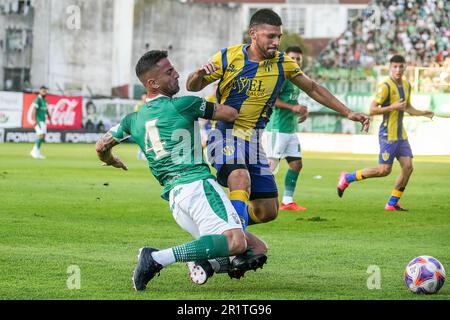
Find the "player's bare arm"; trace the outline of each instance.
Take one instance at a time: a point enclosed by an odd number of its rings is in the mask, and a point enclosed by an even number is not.
[[[220,69],[220,67],[215,65],[211,62],[208,62],[200,68],[190,74],[186,83],[186,87],[188,91],[196,92],[200,91],[210,84],[204,77],[212,74],[216,71]]]
[[[367,132],[370,124],[369,117],[363,113],[355,112],[348,108],[333,95],[324,87],[320,85],[308,77],[304,74],[295,77],[289,80],[297,86],[313,99],[323,105],[345,116],[350,120],[360,122],[362,125],[362,131]]]
[[[116,168],[120,168],[124,170],[128,170],[127,166],[117,157],[112,154],[112,148],[119,144],[112,136],[111,133],[108,132],[99,139],[96,144],[96,151],[99,158],[106,166],[112,166]]]
[[[391,112],[395,110],[404,111],[406,110],[407,105],[406,101],[400,100],[387,107],[382,107],[378,102],[374,101],[372,101],[370,108],[370,115],[379,115]]]
[[[431,119],[434,117],[434,112],[428,111],[422,111],[415,108],[410,104],[408,104],[405,110],[407,113],[413,116],[422,116],[427,117]]]
[[[307,107],[302,105],[295,105],[289,104],[285,102],[280,99],[277,99],[275,105],[275,107],[282,109],[286,109],[291,111],[299,115],[303,115],[303,114],[308,112]]]
[[[280,99],[276,99],[275,107],[282,109],[286,109],[291,111],[295,113],[299,116],[299,118],[298,122],[300,123],[304,122],[307,118],[309,114],[308,108],[306,106],[302,105],[292,105],[285,102]]]
[[[215,110],[213,115],[212,120],[216,120],[228,122],[234,122],[238,117],[238,111],[234,108],[231,107],[227,105],[217,104],[215,104]]]
[[[52,122],[50,113],[48,109],[47,110],[47,116],[50,123]]]

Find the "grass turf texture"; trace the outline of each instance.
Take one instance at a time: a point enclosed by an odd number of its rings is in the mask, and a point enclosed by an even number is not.
[[[415,170],[401,202],[410,212],[384,212],[384,208],[399,170],[397,163],[390,177],[351,184],[341,200],[336,193],[336,184],[340,172],[376,165],[376,155],[364,155],[304,153],[304,171],[300,177],[295,199],[310,210],[305,213],[281,212],[276,221],[248,229],[263,238],[270,247],[268,263],[264,269],[249,273],[241,280],[229,279],[227,275],[216,275],[203,286],[196,286],[188,280],[185,264],[175,264],[161,271],[161,275],[150,282],[147,291],[137,294],[131,287],[131,275],[135,265],[138,248],[145,245],[161,249],[192,240],[173,220],[167,204],[159,196],[161,188],[149,172],[145,162],[136,160],[136,145],[121,145],[114,150],[129,166],[129,172],[99,165],[93,145],[43,145],[43,151],[48,160],[34,160],[29,155],[31,144],[0,144],[0,299],[242,299],[353,299],[450,299],[450,286],[447,282],[437,295],[419,296],[409,292],[403,281],[404,268],[409,261],[419,255],[431,255],[439,259],[450,274],[450,203],[449,199],[450,157],[415,157]],[[70,265],[79,265],[81,272],[81,290],[69,290],[66,283],[71,275],[66,271]],[[377,265],[381,271],[381,290],[367,289],[369,265]],[[285,161],[276,177],[281,190],[286,166]],[[322,179],[313,179],[320,174]]]

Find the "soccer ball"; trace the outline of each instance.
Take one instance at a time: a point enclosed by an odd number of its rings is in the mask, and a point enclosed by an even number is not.
[[[404,279],[407,287],[413,292],[419,294],[433,294],[438,292],[444,284],[445,280],[445,270],[441,263],[436,258],[429,256],[419,256],[408,263],[404,275]]]

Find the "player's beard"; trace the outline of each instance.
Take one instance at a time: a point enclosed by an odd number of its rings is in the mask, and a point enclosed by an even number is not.
[[[277,48],[272,48],[276,50],[272,51],[268,51],[269,49],[268,47],[267,49],[262,46],[258,44],[258,49],[262,52],[265,59],[272,59],[276,56]]]
[[[166,92],[161,92],[165,95],[171,97],[177,94],[180,90],[179,84],[177,81],[177,83],[167,88],[168,89],[164,91]]]

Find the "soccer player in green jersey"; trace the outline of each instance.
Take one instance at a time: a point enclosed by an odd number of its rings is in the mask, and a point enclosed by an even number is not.
[[[308,111],[306,107],[298,104],[300,89],[289,81],[285,81],[281,90],[268,124],[266,128],[267,140],[267,144],[266,153],[272,172],[276,170],[281,159],[285,159],[288,163],[289,167],[284,180],[284,190],[280,210],[301,211],[306,211],[307,209],[297,204],[293,198],[298,178],[303,166],[302,159],[301,146],[297,134],[298,123],[306,121]],[[286,49],[285,53],[301,66],[303,53],[300,47],[293,46]],[[299,118],[299,114],[303,115]]]
[[[33,148],[30,153],[33,158],[38,159],[46,159],[41,153],[41,146],[44,141],[45,143],[45,137],[47,133],[46,119],[47,115],[50,122],[51,121],[51,117],[49,112],[47,108],[47,102],[46,97],[48,93],[48,87],[42,86],[39,91],[39,95],[33,103],[31,107],[35,109],[34,115],[35,125],[36,139],[35,144]]]
[[[337,190],[339,197],[342,197],[345,190],[350,183],[367,179],[388,176],[391,172],[394,159],[397,159],[401,168],[400,174],[396,180],[394,188],[385,207],[385,211],[408,211],[399,204],[399,200],[403,194],[413,170],[413,165],[412,160],[413,156],[412,152],[403,123],[403,118],[405,112],[413,116],[421,116],[433,118],[434,113],[430,111],[421,111],[414,108],[411,104],[411,85],[403,76],[406,66],[406,62],[403,56],[395,55],[390,59],[389,70],[389,77],[378,86],[376,95],[370,107],[370,115],[383,115],[383,121],[380,127],[379,136],[380,150],[378,167],[359,170],[350,173],[346,172],[342,172],[339,179]]]
[[[361,123],[364,131],[368,131],[369,119],[367,115],[350,110],[326,89],[305,75],[295,61],[284,53],[278,51],[282,35],[282,22],[277,13],[269,9],[260,9],[251,17],[249,28],[251,44],[242,44],[222,49],[214,54],[211,60],[190,74],[187,83],[187,91],[198,92],[218,80],[217,99],[219,103],[230,105],[238,111],[238,117],[233,123],[218,121],[211,133],[207,145],[209,160],[216,170],[219,184],[230,189],[230,198],[238,213],[245,222],[244,227],[251,224],[266,223],[277,218],[279,206],[277,186],[261,144],[261,135],[267,122],[267,118],[274,105],[285,80],[289,80],[316,101],[350,119]]]
[[[128,115],[97,142],[96,149],[99,158],[107,165],[127,170],[125,164],[117,157],[113,155],[111,149],[122,141],[131,136],[143,151],[148,161],[151,172],[163,187],[162,198],[168,201],[175,220],[182,228],[193,236],[197,240],[164,250],[157,250],[146,246],[139,250],[138,263],[133,274],[133,285],[136,291],[144,290],[151,279],[163,268],[176,262],[212,261],[208,265],[207,274],[199,272],[191,276],[192,281],[203,284],[213,271],[227,269],[230,276],[238,276],[249,270],[255,270],[265,264],[267,247],[261,240],[243,231],[241,222],[234,208],[224,192],[217,183],[203,157],[198,122],[198,118],[232,121],[236,118],[237,112],[229,106],[211,103],[203,99],[192,96],[172,98],[179,90],[178,79],[179,75],[169,60],[165,51],[150,51],[141,58],[136,67],[136,74],[147,90],[147,102],[139,110]],[[244,254],[250,242],[254,250],[254,254]],[[230,263],[229,256],[236,256]]]

